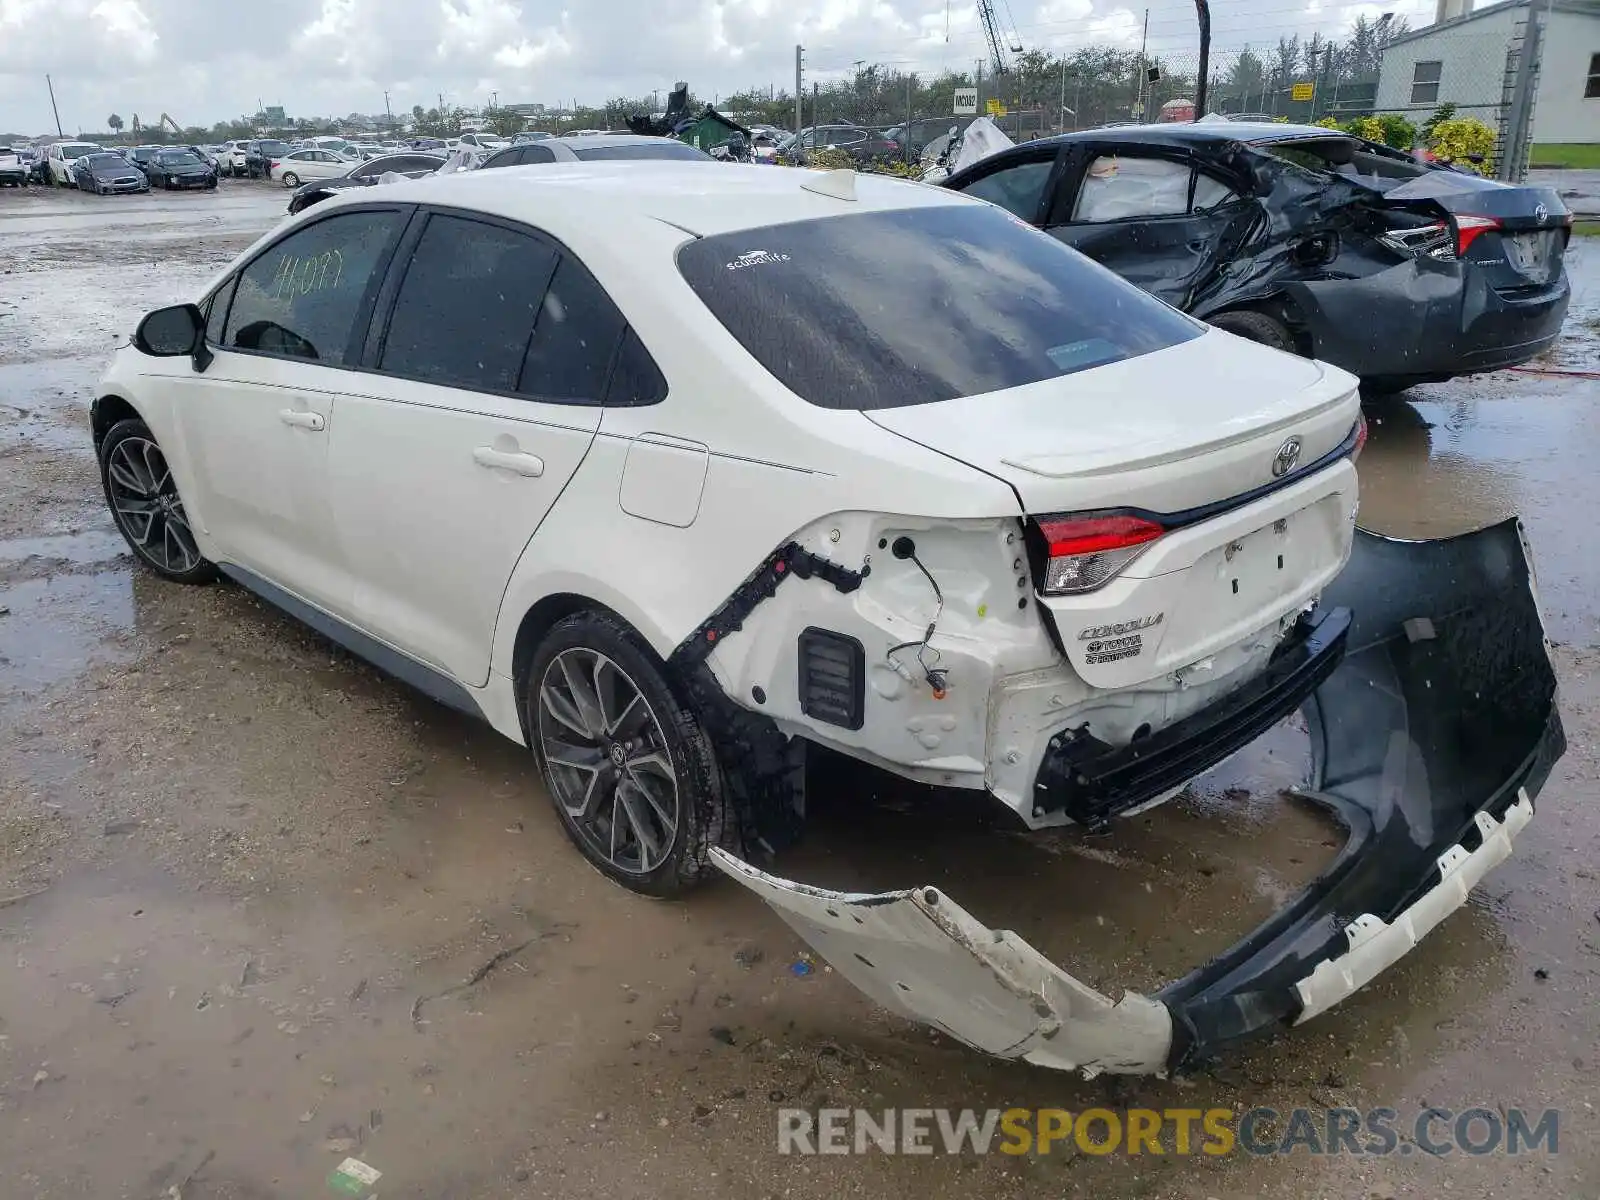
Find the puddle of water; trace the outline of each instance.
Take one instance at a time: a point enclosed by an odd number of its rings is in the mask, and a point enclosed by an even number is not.
[[[42,689],[81,672],[98,652],[115,653],[106,636],[134,629],[135,609],[131,569],[120,569],[88,575],[58,575],[0,586],[0,608],[10,610],[0,617],[0,715],[19,708]]]
[[[59,535],[6,539],[0,539],[0,564],[22,562],[34,558],[53,560],[76,565],[95,564],[118,558],[131,558],[124,540],[115,528],[85,530]]]

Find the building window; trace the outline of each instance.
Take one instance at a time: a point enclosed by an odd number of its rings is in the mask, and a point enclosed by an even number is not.
[[[1600,98],[1600,52],[1591,55],[1584,94],[1585,98]]]
[[[1414,66],[1411,100],[1411,104],[1433,104],[1438,102],[1440,80],[1442,73],[1442,61],[1418,61]]]

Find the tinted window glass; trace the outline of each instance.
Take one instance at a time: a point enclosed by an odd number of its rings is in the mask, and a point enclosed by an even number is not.
[[[530,144],[522,149],[520,160],[521,164],[540,164],[555,162],[555,155],[549,148]]]
[[[626,321],[591,274],[570,255],[563,255],[541,307],[528,350],[519,390],[527,395],[562,401],[599,403],[603,398],[613,356]]]
[[[714,161],[701,151],[684,143],[664,139],[658,143],[627,143],[616,145],[600,145],[576,149],[574,152],[579,159],[593,161],[608,160],[662,159]]]
[[[493,391],[514,391],[557,255],[554,249],[524,234],[482,222],[437,215],[431,218],[408,266],[385,339],[381,369],[444,384]]]
[[[480,169],[493,169],[509,167],[520,165],[523,161],[524,150],[520,148],[515,148],[493,154],[481,164]]]
[[[350,343],[360,341],[355,325],[381,259],[404,218],[397,212],[360,212],[329,217],[295,233],[275,245],[244,270],[228,319],[224,344],[228,347],[314,360],[336,366],[350,361]]]
[[[639,406],[657,403],[666,397],[667,384],[655,362],[632,329],[625,332],[607,390],[605,402],[608,406]]]
[[[215,292],[207,308],[206,341],[213,345],[223,345],[224,325],[236,280],[229,280]]]
[[[989,201],[1026,220],[1033,220],[1038,212],[1044,189],[1054,164],[1052,158],[1040,161],[1020,163],[994,172],[975,181],[962,190],[965,194]]]
[[[956,205],[838,216],[702,238],[683,246],[677,257],[682,275],[719,320],[769,372],[803,399],[827,408],[874,409],[938,401],[1020,386],[1151,352],[1197,337],[1205,328],[1044,234],[989,206]]]

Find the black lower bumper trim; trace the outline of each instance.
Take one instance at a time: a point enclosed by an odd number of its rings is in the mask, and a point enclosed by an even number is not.
[[[1035,783],[1035,807],[1047,813],[1061,811],[1077,822],[1092,828],[1195,777],[1245,746],[1294,710],[1333,673],[1342,659],[1351,622],[1349,608],[1322,609],[1303,617],[1262,674],[1204,709],[1126,747],[1113,747],[1082,730],[1061,732],[1050,743]]]

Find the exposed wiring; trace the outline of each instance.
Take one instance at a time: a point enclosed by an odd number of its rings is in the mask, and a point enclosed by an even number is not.
[[[947,690],[947,672],[937,666],[942,656],[937,649],[929,646],[942,613],[944,603],[942,591],[933,575],[913,552],[906,555],[919,569],[928,581],[934,593],[936,601],[936,610],[921,639],[900,643],[886,651],[885,658],[892,669],[901,674],[905,673],[894,657],[897,653],[913,647],[917,648],[916,661],[936,699],[943,699]]]

